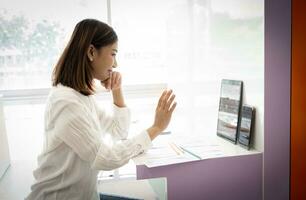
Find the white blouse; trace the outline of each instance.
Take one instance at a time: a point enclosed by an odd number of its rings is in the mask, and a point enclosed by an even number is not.
[[[35,181],[31,188],[31,192],[26,199],[29,200],[65,200],[69,199],[78,200],[97,200],[99,197],[96,186],[98,170],[112,170],[124,165],[133,157],[143,152],[152,146],[152,142],[146,130],[131,139],[127,139],[130,121],[130,112],[128,108],[120,108],[114,105],[112,115],[108,114],[97,105],[93,95],[87,96],[83,95],[71,88],[60,84],[52,88],[47,100],[45,114],[45,130],[43,152],[38,157],[38,167],[33,173]],[[115,143],[111,146],[103,142],[100,138],[108,132],[113,138]]]

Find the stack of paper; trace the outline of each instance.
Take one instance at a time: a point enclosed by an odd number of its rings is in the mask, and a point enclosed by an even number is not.
[[[167,165],[178,163],[187,162],[197,160],[199,159],[195,157],[189,154],[188,154],[181,152],[177,152],[169,145],[168,147],[160,148],[154,148],[149,150],[145,155],[147,158],[144,163],[148,167],[154,167],[158,166]]]
[[[221,157],[225,155],[221,146],[217,143],[208,142],[196,140],[192,140],[188,141],[181,142],[175,141],[177,142],[164,141],[155,146],[146,152],[146,153],[135,158],[134,159],[135,162],[144,164],[148,167],[154,167],[173,164],[188,162],[192,161],[212,158]]]

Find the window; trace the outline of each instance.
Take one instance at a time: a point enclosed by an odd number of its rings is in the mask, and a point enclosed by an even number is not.
[[[0,41],[0,90],[32,89],[37,88],[49,88],[51,84],[51,73],[56,62],[65,45],[68,41],[71,34],[76,23],[84,18],[96,18],[105,21],[107,20],[106,9],[106,0],[77,1],[73,0],[63,1],[58,0],[50,1],[28,0],[30,1],[6,0],[1,2],[0,17],[0,26],[1,30]]]
[[[255,144],[261,150],[263,146],[263,81],[264,77],[263,54],[264,34],[263,30],[264,16],[264,0],[255,1],[251,0],[102,0],[87,0],[47,1],[31,0],[23,2],[15,0],[6,0],[1,3],[0,18],[0,91],[4,96],[7,130],[12,159],[26,158],[35,159],[42,146],[44,100],[48,93],[51,83],[51,72],[69,38],[76,23],[85,18],[95,18],[111,24],[118,34],[119,40],[118,65],[123,77],[127,102],[132,110],[133,129],[130,133],[136,133],[152,123],[156,103],[162,89],[166,87],[173,88],[177,97],[178,105],[169,128],[176,137],[192,135],[202,137],[216,133],[217,116],[221,78],[244,80],[245,89],[244,102],[255,105],[257,109],[257,119]],[[99,94],[100,101],[110,100],[108,95]],[[120,176],[120,171],[106,175]],[[125,169],[120,170],[129,174]]]

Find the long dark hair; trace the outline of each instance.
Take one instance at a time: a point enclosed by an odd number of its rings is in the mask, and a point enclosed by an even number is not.
[[[118,37],[113,28],[106,24],[100,21],[93,19],[84,19],[77,24],[68,43],[58,61],[54,69],[52,76],[52,85],[55,86],[61,83],[62,85],[70,87],[81,93],[86,96],[94,94],[95,91],[93,83],[93,70],[87,55],[87,51],[91,43],[95,48],[99,49],[102,47],[110,45],[118,41]]]

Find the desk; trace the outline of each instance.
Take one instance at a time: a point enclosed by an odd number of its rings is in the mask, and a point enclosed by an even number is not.
[[[98,191],[108,194],[115,194],[123,196],[138,198],[151,199],[158,199],[163,200],[167,199],[167,182],[166,178],[155,178],[157,179],[137,180],[127,180],[109,181],[98,184]],[[35,162],[27,161],[12,161],[10,166],[0,181],[0,200],[22,200],[28,195],[30,191],[30,187],[34,180],[32,172],[35,167]]]
[[[233,146],[231,153],[221,157],[168,165],[149,168],[141,163],[137,163],[137,179],[141,179],[161,177],[167,177],[168,195],[168,199],[173,200],[187,199],[214,200],[246,200],[258,200],[262,199],[262,163],[263,156],[261,152],[238,150],[241,147],[230,143],[226,143]]]
[[[154,179],[134,180],[122,180],[118,181],[102,182],[104,183],[98,185],[98,191],[104,194],[118,195],[121,196],[139,199],[152,200],[156,199],[161,200],[166,200],[167,198],[167,182],[166,178],[152,178]]]

